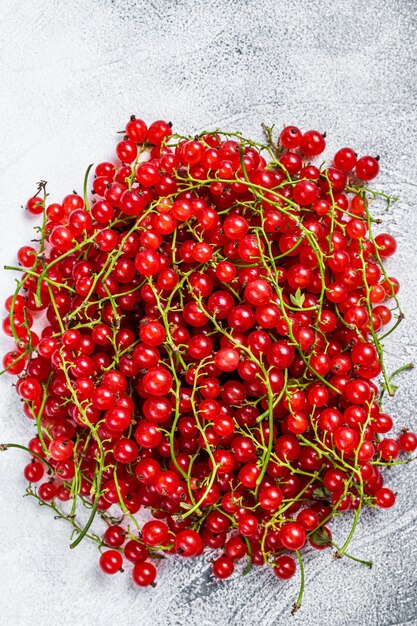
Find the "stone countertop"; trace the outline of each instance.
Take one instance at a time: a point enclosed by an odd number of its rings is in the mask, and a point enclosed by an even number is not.
[[[32,222],[19,207],[34,193],[36,181],[47,179],[52,201],[81,186],[86,165],[110,157],[118,131],[132,113],[147,120],[169,118],[180,133],[220,127],[259,137],[261,122],[316,128],[328,132],[328,152],[348,144],[360,153],[380,154],[382,167],[377,187],[401,198],[388,211],[380,205],[375,208],[384,221],[381,230],[388,230],[398,238],[398,253],[389,263],[389,272],[399,278],[406,317],[398,332],[386,342],[388,366],[392,369],[416,358],[417,229],[416,118],[417,99],[416,50],[416,16],[414,0],[309,0],[219,0],[205,1],[118,0],[2,0],[0,38],[1,124],[0,183],[2,206],[0,213],[0,264],[15,262],[16,249],[31,238]],[[417,464],[390,471],[386,482],[399,493],[393,510],[363,514],[350,551],[375,563],[372,570],[344,559],[334,561],[329,550],[306,557],[306,588],[303,606],[293,618],[288,614],[298,592],[298,575],[288,582],[280,582],[267,567],[219,584],[210,578],[207,558],[189,564],[178,558],[162,562],[156,590],[134,589],[128,573],[107,578],[98,571],[96,548],[86,543],[70,552],[68,527],[31,501],[22,498],[24,455],[10,450],[0,458],[0,622],[12,626],[51,626],[58,622],[76,626],[106,626],[117,622],[129,626],[225,626],[253,624],[257,626],[397,626],[417,624],[416,588],[417,580],[416,502]],[[33,427],[22,416],[9,380],[2,379],[1,440],[27,442]],[[415,395],[417,371],[401,375],[399,391],[388,407],[398,430],[405,425],[417,426]],[[344,541],[351,519],[333,525],[335,538]],[[0,287],[1,300],[12,291],[13,277],[3,275]]]

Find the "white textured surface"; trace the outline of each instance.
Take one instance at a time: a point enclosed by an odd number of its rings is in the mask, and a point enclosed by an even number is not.
[[[384,227],[398,237],[399,251],[389,268],[401,280],[406,319],[387,349],[392,367],[416,358],[417,229],[416,120],[416,22],[415,0],[309,0],[210,1],[184,0],[179,2],[88,0],[2,0],[0,29],[1,131],[0,176],[1,201],[0,222],[0,264],[13,262],[16,248],[31,237],[30,222],[19,207],[34,191],[36,181],[46,177],[52,198],[57,200],[74,188],[80,190],[86,164],[111,156],[115,135],[132,112],[146,119],[169,117],[180,132],[218,126],[257,135],[261,121],[298,124],[304,129],[315,127],[329,132],[329,148],[348,144],[362,152],[381,155],[382,173],[377,185],[402,198],[384,217]],[[389,484],[398,490],[398,505],[390,512],[364,515],[350,551],[375,561],[373,571],[345,560],[334,561],[329,552],[312,555],[306,562],[306,591],[303,607],[294,618],[288,611],[297,594],[298,578],[282,584],[265,568],[220,584],[207,578],[207,559],[188,564],[176,559],[162,564],[156,590],[134,590],[128,573],[107,578],[96,570],[96,548],[85,542],[73,552],[68,549],[69,532],[64,522],[54,521],[48,511],[21,497],[24,487],[21,471],[25,461],[23,453],[11,450],[0,457],[0,623],[12,626],[51,626],[60,621],[72,626],[121,624],[146,626],[231,625],[388,626],[417,624],[417,609],[415,600],[417,543],[415,538],[417,465],[390,472]],[[8,380],[1,382],[1,440],[28,441],[32,427],[22,416]],[[415,404],[417,373],[403,375],[400,389],[390,408],[399,427],[410,423],[416,428]],[[12,288],[12,276],[1,278],[1,300]],[[334,526],[337,539],[346,536],[348,522]]]

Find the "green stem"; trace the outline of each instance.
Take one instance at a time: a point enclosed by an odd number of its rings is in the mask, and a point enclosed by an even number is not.
[[[73,549],[79,545],[79,544],[86,535],[93,522],[97,512],[99,498],[97,493],[96,495],[93,506],[89,517],[87,522],[76,539],[70,544],[70,548]]]
[[[343,556],[350,559],[351,560],[365,565],[371,568],[373,566],[373,562],[371,561],[366,561],[347,553],[346,551],[343,551]],[[341,551],[341,549],[333,542],[332,541],[332,546],[336,548],[337,551],[334,556],[335,558],[339,558],[342,556]]]
[[[300,573],[301,577],[299,594],[296,602],[293,607],[291,612],[293,616],[299,609],[301,607],[304,590],[305,584],[305,576],[304,567],[301,555],[299,550],[296,550],[296,553],[300,569]]]
[[[90,213],[90,208],[89,204],[87,188],[89,174],[94,164],[90,164],[87,169],[84,178],[83,191],[85,210]]]
[[[10,448],[13,448],[20,449],[26,452],[35,457],[43,463],[48,466],[49,470],[50,470],[54,473],[55,471],[53,467],[47,460],[37,453],[24,446],[20,444],[8,443],[4,444],[0,444],[0,451],[5,451]]]

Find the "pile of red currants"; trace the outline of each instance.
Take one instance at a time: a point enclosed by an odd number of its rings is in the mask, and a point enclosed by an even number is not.
[[[7,299],[3,330],[15,343],[4,359],[4,371],[18,377],[15,389],[36,432],[27,445],[5,444],[27,450],[32,457],[24,470],[28,493],[71,524],[75,533],[73,548],[86,536],[99,543],[101,570],[112,575],[130,560],[134,582],[141,586],[153,585],[157,574],[153,560],[167,554],[194,558],[209,548],[214,576],[223,580],[232,575],[238,560],[248,567],[269,564],[278,578],[287,580],[299,569],[301,575],[300,606],[304,583],[303,550],[335,547],[337,557],[351,557],[347,550],[362,508],[389,508],[395,503],[395,492],[384,486],[383,467],[408,462],[417,446],[417,436],[408,430],[389,437],[394,420],[381,409],[384,394],[394,395],[394,385],[384,366],[383,340],[404,318],[397,297],[399,281],[387,275],[382,262],[396,251],[396,241],[390,234],[373,235],[369,202],[382,195],[365,187],[379,172],[378,158],[359,156],[350,148],[339,149],[329,167],[312,163],[326,148],[323,134],[286,126],[277,140],[269,127],[263,144],[243,138],[239,133],[205,132],[192,139],[173,134],[170,124],[158,120],[149,126],[132,116],[118,145],[114,161],[97,164],[91,194],[87,193],[91,165],[84,180],[84,195],[70,194],[60,204],[48,203],[45,183],[27,203],[27,211],[43,217],[36,246],[24,246],[17,251],[20,276],[16,292]],[[336,546],[328,524],[343,511],[352,516],[352,530],[343,545]],[[94,530],[96,517],[104,519],[107,529],[101,537]],[[140,508],[150,511],[144,524]]]

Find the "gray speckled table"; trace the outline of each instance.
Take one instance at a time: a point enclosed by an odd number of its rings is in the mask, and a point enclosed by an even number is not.
[[[389,212],[382,209],[385,227],[398,237],[399,251],[388,267],[401,280],[406,319],[395,337],[387,343],[388,364],[393,368],[416,357],[417,230],[416,119],[416,9],[415,0],[309,0],[220,1],[100,0],[2,0],[0,32],[1,127],[0,182],[2,205],[0,216],[1,264],[12,261],[18,245],[31,237],[31,224],[19,208],[41,178],[46,178],[54,200],[81,185],[86,164],[110,156],[114,134],[132,112],[146,119],[168,117],[181,132],[219,126],[258,135],[261,122],[290,123],[327,130],[329,149],[351,144],[357,151],[381,155],[381,174],[378,185],[401,199]],[[24,486],[21,474],[24,458],[10,451],[0,458],[0,622],[12,626],[51,626],[58,621],[75,626],[102,626],[116,622],[142,626],[237,625],[381,626],[417,624],[417,609],[415,599],[417,542],[415,537],[417,465],[390,472],[388,483],[399,491],[397,507],[385,513],[364,515],[352,546],[354,554],[375,560],[372,571],[351,562],[332,560],[330,553],[313,554],[306,561],[306,591],[303,607],[294,618],[288,612],[298,590],[298,578],[282,584],[266,569],[219,584],[209,579],[206,559],[189,565],[179,560],[161,563],[158,587],[152,591],[134,589],[127,574],[108,578],[97,571],[95,547],[85,544],[73,552],[68,549],[69,529],[22,496]],[[22,418],[9,381],[2,380],[1,439],[26,442],[32,426]],[[400,389],[389,407],[398,428],[410,423],[416,428],[415,395],[417,372],[403,375]],[[1,299],[12,289],[12,276],[1,280]],[[348,533],[349,519],[334,527],[337,539]]]

